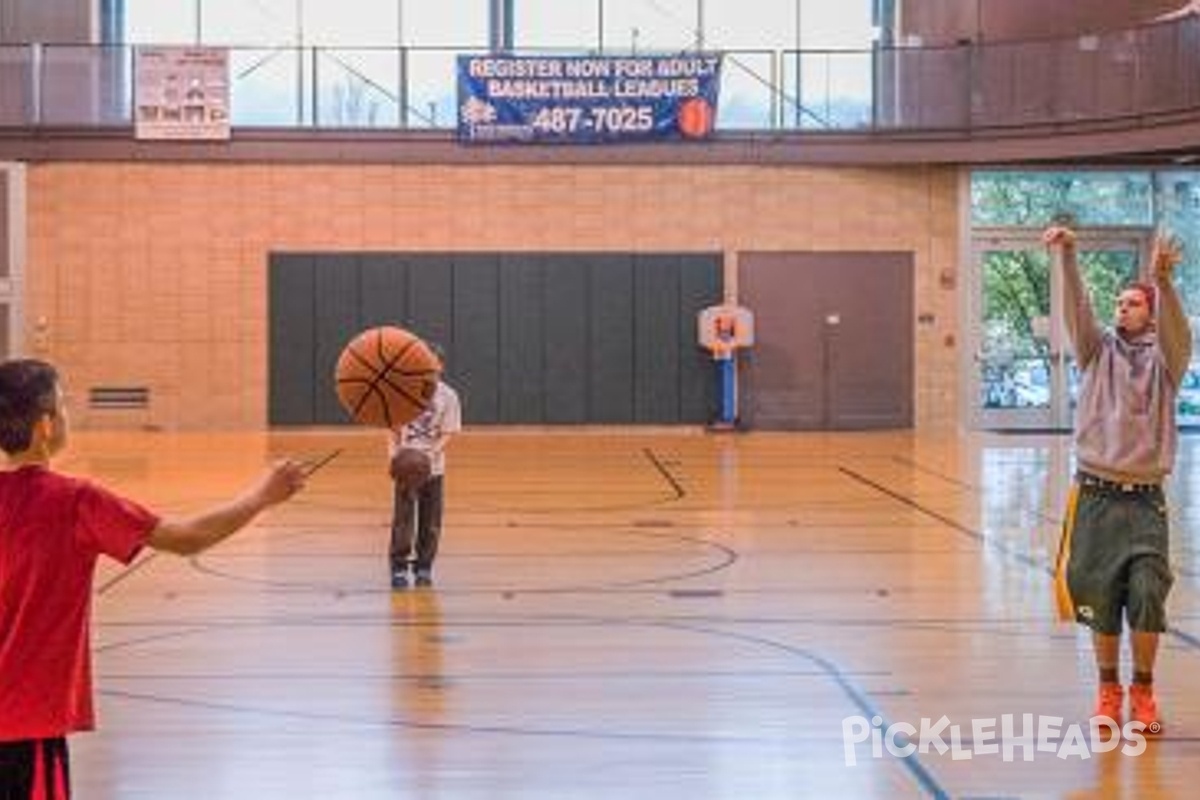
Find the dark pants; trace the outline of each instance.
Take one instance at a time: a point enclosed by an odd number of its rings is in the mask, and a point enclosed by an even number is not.
[[[29,800],[33,798],[45,798],[49,800],[70,800],[69,759],[66,739],[61,737],[52,739],[0,742],[0,800]]]
[[[1153,485],[1131,491],[1093,478],[1081,478],[1069,517],[1073,523],[1064,538],[1065,577],[1078,621],[1102,634],[1120,635],[1126,622],[1131,630],[1142,632],[1162,632],[1166,630],[1166,600],[1173,583],[1169,559],[1168,513],[1162,489]]]
[[[406,570],[410,553],[414,553],[414,564],[417,571],[431,571],[436,556],[442,527],[444,475],[430,477],[416,492],[405,492],[397,483],[394,492],[394,505],[390,554],[391,567],[394,572]]]

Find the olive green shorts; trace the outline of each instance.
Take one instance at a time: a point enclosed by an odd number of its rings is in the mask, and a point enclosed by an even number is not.
[[[1154,485],[1124,486],[1081,475],[1072,491],[1059,554],[1060,612],[1066,596],[1076,620],[1102,634],[1121,634],[1124,620],[1133,631],[1162,632],[1166,630],[1165,602],[1174,581],[1169,562],[1169,533],[1167,507],[1161,487]]]

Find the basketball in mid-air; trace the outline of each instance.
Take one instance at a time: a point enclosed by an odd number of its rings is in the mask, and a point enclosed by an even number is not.
[[[435,392],[442,368],[439,358],[422,339],[408,330],[392,326],[382,326],[363,331],[346,345],[337,362],[335,373],[336,391],[342,405],[353,420],[364,425],[394,429],[413,420],[429,407]]]

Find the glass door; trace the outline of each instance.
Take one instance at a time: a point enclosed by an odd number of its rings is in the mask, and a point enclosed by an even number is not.
[[[1077,387],[1077,375],[1062,319],[1062,279],[1041,242],[1041,230],[1007,228],[1002,230],[977,229],[973,235],[973,278],[971,321],[973,358],[970,384],[973,425],[985,429],[1069,430]],[[1078,229],[1080,269],[1100,325],[1111,325],[1117,293],[1125,284],[1136,278],[1152,233],[1144,228]]]

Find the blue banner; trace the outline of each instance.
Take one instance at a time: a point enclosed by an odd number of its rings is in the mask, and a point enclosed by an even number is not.
[[[586,57],[518,56],[496,55],[458,57],[458,138],[465,142],[583,143],[679,139],[698,140],[710,137],[716,120],[721,56],[698,53],[666,56]]]

